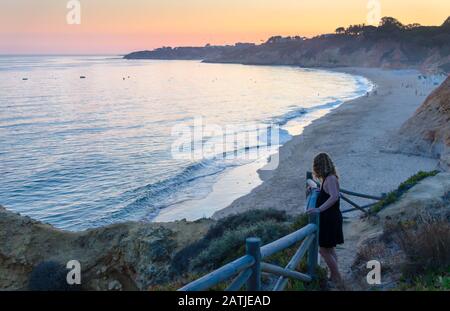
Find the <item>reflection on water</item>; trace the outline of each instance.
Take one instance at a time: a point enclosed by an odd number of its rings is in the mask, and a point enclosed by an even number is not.
[[[209,123],[221,126],[276,122],[295,132],[296,120],[313,117],[349,98],[364,94],[370,83],[364,79],[342,74],[288,67],[282,67],[205,64],[194,61],[130,61],[109,57],[0,57],[0,203],[8,208],[65,229],[79,230],[120,221],[150,219],[156,215],[160,209],[177,203],[206,197],[222,172],[231,167],[249,163],[241,159],[200,161],[195,164],[187,160],[174,159],[171,155],[172,129],[176,124],[189,122],[192,118],[201,117]]]

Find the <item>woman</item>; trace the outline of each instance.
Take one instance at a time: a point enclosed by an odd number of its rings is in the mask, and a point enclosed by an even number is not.
[[[327,265],[330,271],[332,281],[340,287],[343,285],[340,273],[338,267],[338,259],[335,250],[336,245],[344,243],[342,224],[342,215],[340,209],[340,202],[339,179],[333,162],[328,154],[324,153],[320,153],[314,158],[313,165],[313,173],[321,182],[320,194],[317,199],[316,208],[308,210],[308,214],[320,213],[319,232],[319,239],[320,253]]]

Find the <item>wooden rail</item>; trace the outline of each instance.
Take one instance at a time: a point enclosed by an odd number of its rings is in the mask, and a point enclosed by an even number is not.
[[[343,214],[351,212],[358,210],[363,212],[364,214],[368,215],[370,214],[369,209],[369,208],[374,206],[375,205],[381,200],[384,198],[384,195],[377,197],[379,196],[372,196],[364,194],[353,192],[347,191],[343,189],[340,190],[340,198],[354,207],[343,211],[342,212]],[[345,195],[343,194],[347,194],[349,195],[367,199],[375,200],[375,202],[368,204],[364,205],[360,205],[356,203]]]
[[[315,271],[318,263],[318,251],[319,247],[318,243],[319,229],[319,214],[313,214],[309,216],[309,224],[298,230],[266,245],[261,246],[261,239],[254,237],[246,238],[246,255],[245,255],[186,285],[178,290],[181,291],[200,291],[207,290],[227,281],[231,281],[226,289],[228,291],[236,291],[241,289],[245,284],[247,290],[253,291],[257,291],[261,290],[261,275],[263,272],[279,276],[272,290],[277,291],[282,291],[286,287],[288,279],[291,278],[307,282],[313,281],[316,277]],[[287,265],[282,267],[261,261],[302,241],[301,244]],[[360,206],[345,196],[344,194],[374,200],[380,200],[383,198],[349,191],[341,188],[341,198],[353,206],[353,208],[342,212],[345,213],[358,210],[367,213],[366,209],[377,203],[373,203],[365,206]],[[307,209],[315,208],[317,199],[319,193],[318,189],[314,189],[309,194],[307,198]],[[296,270],[304,256],[307,255],[307,273],[302,273]],[[312,175],[309,171],[306,178],[309,180]]]
[[[207,290],[234,277],[235,277],[225,290],[230,291],[236,291],[242,288],[246,283],[246,289],[252,291],[257,291],[261,290],[261,275],[263,271],[280,277],[272,290],[283,290],[287,283],[287,278],[292,278],[308,282],[316,278],[315,272],[318,262],[318,231],[319,233],[318,215],[312,215],[309,220],[309,224],[302,228],[288,235],[261,247],[261,242],[259,238],[247,238],[246,243],[246,254],[232,262],[180,288],[179,291],[200,291]],[[287,266],[283,268],[269,263],[262,262],[262,260],[291,247],[301,241],[303,241]],[[308,256],[308,269],[307,273],[301,273],[295,270],[306,253]],[[314,208],[318,193],[313,191],[308,198],[308,207]]]
[[[376,196],[364,194],[359,193],[351,191],[346,190],[341,188],[340,191],[342,194],[346,194],[351,196],[355,196],[368,199],[377,200],[382,200],[384,196]]]
[[[179,291],[200,291],[207,290],[237,275],[228,286],[226,290],[235,291],[239,290],[244,284],[247,284],[247,290],[256,291],[261,290],[261,275],[262,271],[281,276],[283,281],[277,282],[276,290],[282,290],[286,284],[283,282],[284,278],[289,277],[295,278],[304,281],[310,281],[314,279],[315,275],[315,267],[317,266],[318,248],[317,244],[318,236],[318,225],[312,223],[291,234],[264,246],[260,247],[261,242],[259,238],[248,238],[246,241],[246,248],[247,254],[228,264],[190,283],[179,289]],[[263,259],[267,258],[276,253],[284,250],[303,240],[305,240],[291,260],[291,264],[284,268],[262,262]],[[312,266],[307,275],[294,270],[306,252],[306,248],[310,255],[307,263]]]
[[[351,212],[358,210],[362,212],[367,215],[369,215],[369,208],[377,204],[380,200],[384,199],[385,195],[385,194],[378,196],[365,194],[347,190],[342,188],[340,190],[340,198],[351,205],[353,208],[342,211],[343,214]],[[352,196],[376,201],[373,203],[367,204],[362,206],[356,203],[347,196]],[[307,172],[307,179],[311,179],[312,181],[312,172]],[[320,184],[314,181],[317,185],[319,188]]]

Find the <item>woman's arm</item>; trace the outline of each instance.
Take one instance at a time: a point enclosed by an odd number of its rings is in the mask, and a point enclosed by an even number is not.
[[[327,201],[322,204],[319,208],[320,213],[325,211],[331,207],[338,201],[340,197],[339,184],[337,177],[333,175],[330,175],[326,180],[326,181],[323,186],[326,193],[328,193],[330,197],[329,197]]]

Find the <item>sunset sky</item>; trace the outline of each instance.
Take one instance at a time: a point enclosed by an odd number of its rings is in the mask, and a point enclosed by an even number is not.
[[[216,44],[232,44],[236,42],[253,42],[258,43],[273,35],[293,35],[312,36],[317,34],[333,32],[337,26],[367,22],[369,0],[166,0],[81,0],[81,25],[68,25],[66,21],[68,0],[0,0],[0,54],[118,54],[136,50],[151,49],[162,46],[203,45],[207,43]],[[440,25],[450,14],[450,0],[381,0],[381,16],[394,16],[405,24],[415,22],[425,25]]]

